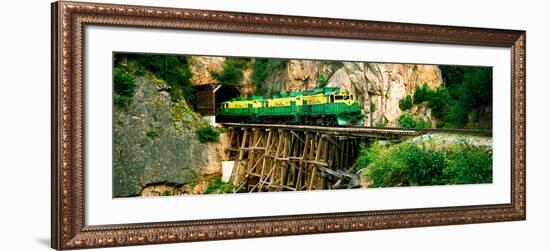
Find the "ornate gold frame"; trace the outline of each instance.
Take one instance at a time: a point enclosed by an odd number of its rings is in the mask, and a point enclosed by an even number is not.
[[[51,246],[56,249],[66,249],[226,239],[320,233],[489,222],[521,220],[526,219],[525,129],[525,66],[525,31],[504,30],[350,20],[196,10],[70,2],[54,2],[52,6],[52,171],[52,239]],[[411,209],[244,218],[202,220],[198,221],[167,222],[96,226],[85,226],[84,179],[84,140],[84,109],[85,103],[83,91],[84,61],[84,29],[85,25],[98,25],[247,33],[255,33],[349,39],[358,39],[504,47],[511,49],[512,110],[511,149],[511,203],[507,204],[418,209]]]

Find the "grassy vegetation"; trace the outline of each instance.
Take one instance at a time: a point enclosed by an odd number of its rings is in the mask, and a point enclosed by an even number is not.
[[[213,182],[215,183],[210,184],[204,193],[205,194],[219,194],[232,193],[233,191],[233,186],[231,182],[224,182],[219,178],[218,178]]]
[[[447,149],[434,149],[422,144],[406,141],[389,146],[376,142],[369,147],[363,145],[356,166],[358,170],[365,169],[364,173],[370,180],[369,187],[419,186],[453,184],[476,184],[492,182],[492,151],[470,145],[464,142],[455,144]]]
[[[210,142],[214,142],[219,140],[219,138],[220,132],[208,124],[198,129],[197,130],[197,136],[200,142],[205,143]]]

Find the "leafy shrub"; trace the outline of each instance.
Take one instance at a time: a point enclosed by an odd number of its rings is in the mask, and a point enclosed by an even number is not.
[[[126,97],[115,94],[114,97],[114,105],[116,108],[123,109],[127,109],[130,103],[131,103],[131,99],[130,97]]]
[[[374,124],[375,127],[385,127],[388,123],[388,121],[386,117],[381,117],[381,118],[375,121]]]
[[[452,184],[473,184],[488,183],[492,182],[492,152],[483,149],[475,147],[466,143],[444,150],[436,150],[407,141],[390,146],[385,146],[377,142],[373,143],[370,147],[362,146],[356,164],[357,169],[365,169],[364,175],[370,179],[370,187],[415,186]]]
[[[403,113],[398,119],[398,126],[404,128],[417,128],[421,129],[426,128],[430,128],[431,126],[428,122],[420,118],[419,119],[415,119],[411,114],[407,113]]]
[[[133,95],[135,87],[135,81],[131,74],[122,66],[118,66],[114,68],[114,93],[115,91],[114,99],[114,103],[116,107],[122,108],[126,108],[129,104]]]
[[[233,191],[233,186],[231,182],[224,182],[220,180],[222,179],[217,178],[214,183],[210,184],[204,193],[207,194],[221,194],[232,193]]]
[[[207,125],[200,128],[198,128],[196,132],[198,137],[199,141],[203,143],[218,141],[220,133],[220,132],[215,129],[211,126],[209,125]]]
[[[264,95],[267,89],[264,87],[265,81],[269,75],[275,72],[284,70],[287,64],[288,60],[277,59],[255,58],[253,65],[253,70],[250,77],[252,83],[256,85],[257,89],[256,94],[259,95]]]
[[[367,168],[365,174],[371,181],[370,187],[387,187],[407,185],[406,180],[406,164],[402,159],[397,156],[398,152],[390,149],[376,142],[369,148],[363,148],[358,158],[357,167],[361,169]]]
[[[420,129],[431,128],[431,124],[427,121],[423,120],[425,119],[418,118],[420,119],[416,120],[416,128]]]
[[[144,66],[140,64],[136,64],[136,66],[134,67],[136,67],[134,72],[136,76],[144,76],[146,74],[146,70]]]
[[[421,86],[416,88],[414,94],[413,93],[413,98],[414,104],[419,104],[425,101],[429,100],[430,96],[432,95],[432,91],[426,82]]]
[[[399,127],[406,128],[416,128],[416,122],[415,118],[411,115],[407,113],[405,113],[401,115],[400,116],[398,119],[398,123]]]
[[[490,151],[486,151],[474,148],[470,146],[466,146],[450,153],[448,167],[443,171],[447,177],[447,182],[453,184],[471,184],[492,183],[492,154]]]
[[[121,67],[115,67],[114,72],[114,89],[116,93],[122,96],[129,96],[133,95],[133,91],[135,87],[135,83],[134,79],[128,71]]]
[[[328,81],[327,77],[323,74],[320,74],[318,80],[318,86],[321,88],[325,87],[327,85]]]
[[[399,108],[403,111],[404,111],[408,110],[412,108],[413,104],[411,96],[406,96],[406,97],[400,100],[399,103]]]
[[[376,160],[382,151],[383,146],[377,142],[375,142],[369,147],[364,143],[363,142],[360,146],[360,152],[358,157],[356,161],[356,170],[360,170],[365,168],[369,166],[374,160]]]
[[[418,185],[422,186],[427,185],[439,185],[444,184],[443,175],[443,170],[447,165],[444,153],[420,147],[411,143],[406,143],[399,146],[397,156],[407,164],[406,173],[406,180],[409,185]]]
[[[159,135],[158,134],[156,131],[152,130],[146,132],[146,136],[151,139],[155,138]]]
[[[221,72],[211,71],[211,75],[222,84],[239,84],[242,80],[244,76],[242,70],[247,66],[247,62],[245,59],[237,58],[226,58],[224,62],[223,68]]]
[[[430,107],[435,117],[441,118],[445,118],[445,117],[449,111],[449,105],[452,101],[451,97],[446,87],[440,87],[433,91],[432,91],[430,96],[428,99],[428,107]]]
[[[376,105],[371,101],[369,105],[369,108],[371,113],[376,111]]]

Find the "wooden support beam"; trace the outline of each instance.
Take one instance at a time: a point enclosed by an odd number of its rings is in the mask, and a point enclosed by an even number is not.
[[[313,167],[311,171],[311,176],[309,181],[308,190],[312,190],[314,185],[315,177],[317,170],[317,166],[315,165],[313,165]],[[317,146],[317,149],[315,157],[315,161],[318,161],[320,156],[323,142],[324,141],[322,137],[315,136],[317,137],[315,138],[319,138]]]
[[[305,132],[305,137],[303,150],[300,159],[301,157],[299,164],[298,163],[299,168],[297,177],[296,182],[296,190],[300,190],[301,185],[302,183],[302,175],[305,162],[303,161],[307,158],[306,155],[308,152],[309,140],[310,142],[310,136],[308,132]]]
[[[329,141],[330,142],[338,148],[341,148],[340,144],[339,144],[328,135],[324,134],[323,137],[324,139]]]
[[[232,175],[233,177],[233,184],[235,185],[239,185],[241,174],[241,170],[240,172],[241,167],[241,163],[244,157],[244,151],[239,149],[238,156],[237,160],[235,162]],[[247,135],[248,131],[245,129],[243,134],[242,141],[240,147],[240,148],[244,148],[246,145],[248,136],[247,138]]]

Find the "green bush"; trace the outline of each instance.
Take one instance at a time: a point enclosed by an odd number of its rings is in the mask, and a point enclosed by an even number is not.
[[[222,71],[220,72],[211,71],[211,75],[222,84],[228,84],[233,85],[238,84],[242,81],[244,76],[243,74],[243,70],[247,65],[247,60],[240,58],[226,58],[224,62]]]
[[[406,172],[406,179],[408,184],[413,186],[420,185],[418,186],[431,185],[440,185],[444,184],[443,174],[443,170],[447,165],[444,153],[420,147],[411,143],[404,143],[398,147],[398,157],[402,159],[407,165]]]
[[[151,139],[153,139],[157,137],[158,135],[158,133],[156,131],[152,130],[146,132],[146,136]]]
[[[210,184],[204,193],[207,194],[221,194],[232,193],[233,191],[233,186],[231,182],[224,182],[220,180],[222,179],[217,178],[214,183]]]
[[[367,167],[375,160],[376,160],[382,151],[383,146],[377,143],[372,144],[369,148],[365,143],[361,143],[363,144],[360,144],[360,152],[358,157],[356,161],[356,171],[360,170]]]
[[[371,101],[369,105],[369,108],[371,113],[376,111],[376,105]]]
[[[114,103],[116,107],[122,108],[126,108],[129,104],[133,95],[135,87],[135,80],[132,76],[124,67],[120,66],[116,66],[113,73],[114,85]]]
[[[146,70],[144,66],[140,64],[136,64],[136,66],[134,67],[136,67],[134,72],[136,76],[144,76],[146,74]]]
[[[327,85],[328,81],[327,77],[323,74],[320,74],[318,80],[318,86],[321,88],[325,87]]]
[[[453,184],[471,184],[492,183],[492,153],[489,151],[485,151],[474,148],[470,146],[466,146],[450,153],[448,167],[443,171],[447,177],[447,182]]]
[[[419,104],[425,101],[428,101],[432,94],[432,91],[426,82],[421,86],[416,88],[414,94],[413,93],[413,98],[414,104]]]
[[[114,89],[116,93],[122,96],[131,96],[133,95],[133,91],[135,87],[135,81],[134,79],[129,72],[122,67],[115,67],[114,70]]]
[[[385,127],[388,123],[388,121],[386,117],[381,117],[381,118],[377,120],[373,123],[375,127]]]
[[[356,165],[358,169],[366,169],[365,175],[370,178],[371,182],[370,187],[384,187],[403,186],[407,186],[406,177],[407,177],[406,170],[406,164],[398,155],[398,151],[391,150],[377,142],[376,142],[368,148],[362,148]]]
[[[129,97],[121,96],[115,93],[114,98],[114,105],[116,108],[123,109],[127,109],[132,100],[131,97]]]
[[[418,118],[420,119],[416,120],[416,128],[420,129],[431,128],[431,124],[427,121],[423,120],[425,119]]]
[[[449,111],[449,106],[452,101],[451,97],[446,87],[439,87],[434,91],[432,91],[430,96],[428,99],[428,105],[432,110],[434,116],[438,118],[445,118]]]
[[[413,116],[407,113],[403,113],[398,119],[398,126],[404,128],[416,128],[417,125],[416,120]]]
[[[406,96],[406,97],[400,100],[399,102],[399,106],[402,111],[404,111],[408,110],[412,108],[413,104],[411,96]]]
[[[436,150],[407,141],[389,146],[385,146],[377,142],[373,143],[370,147],[362,146],[356,164],[356,170],[365,169],[364,175],[369,178],[369,187],[417,186],[453,184],[471,184],[492,183],[492,152],[469,145],[465,143],[445,150]]]
[[[431,124],[426,121],[420,118],[416,119],[410,114],[408,113],[403,113],[398,119],[398,126],[404,128],[417,128],[422,129],[427,128],[431,128]]]
[[[219,139],[220,132],[215,129],[211,126],[209,125],[207,125],[200,128],[198,128],[196,132],[198,137],[199,141],[203,143],[218,141]]]
[[[287,64],[288,60],[260,58],[255,58],[252,67],[253,70],[250,77],[252,83],[256,85],[257,89],[256,94],[259,95],[264,95],[267,91],[264,85],[266,80],[269,75],[279,71],[283,71]]]

